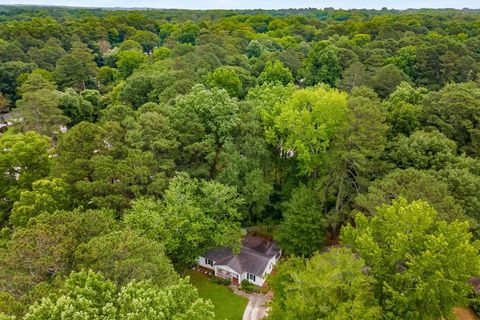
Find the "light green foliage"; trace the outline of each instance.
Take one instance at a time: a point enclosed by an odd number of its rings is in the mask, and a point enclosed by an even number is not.
[[[366,267],[364,261],[356,257],[350,249],[334,248],[330,252],[315,255],[309,260],[303,260],[295,257],[280,265],[279,271],[271,280],[271,285],[274,292],[272,307],[271,319],[280,319],[284,320],[291,319],[329,319],[333,320],[376,319],[381,319],[381,311],[372,291],[373,279],[364,273]]]
[[[37,320],[50,319],[55,320],[78,319],[92,319],[111,320],[116,319],[116,311],[113,302],[116,292],[116,287],[112,282],[105,280],[102,275],[89,271],[83,271],[78,273],[72,273],[66,281],[61,291],[62,294],[57,298],[55,296],[44,298],[40,301],[32,305],[24,319],[27,320]]]
[[[296,90],[289,99],[282,103],[277,104],[272,112],[279,115],[274,116],[274,125],[266,131],[267,139],[279,149],[282,157],[292,157],[298,161],[298,165],[302,174],[316,176],[325,169],[326,153],[330,146],[331,141],[337,133],[347,122],[346,113],[347,102],[346,95],[335,90],[321,87]]]
[[[144,53],[132,50],[126,51],[120,51],[116,56],[116,64],[121,75],[126,78],[134,72],[140,65],[146,61],[146,57]]]
[[[239,78],[234,69],[226,67],[221,67],[211,72],[207,75],[206,84],[213,88],[222,88],[226,90],[229,94],[229,95],[233,97],[237,97],[241,93],[242,89],[242,83]]]
[[[182,280],[166,288],[161,288],[150,282],[130,282],[124,286],[118,287],[100,274],[89,270],[71,274],[65,282],[58,295],[45,298],[33,305],[24,319],[29,320],[42,320],[46,319],[59,320],[77,319],[120,320],[150,320],[167,319],[190,320],[213,319],[215,315],[211,302],[199,298],[196,289],[188,283],[188,279]]]
[[[165,47],[161,46],[163,47],[158,47],[153,49],[152,57],[154,61],[158,61],[167,59],[171,55],[171,51],[169,48]]]
[[[29,190],[33,182],[37,180],[45,177],[49,174],[51,163],[49,156],[50,143],[49,139],[34,132],[27,132],[13,135],[5,134],[0,135],[0,193],[2,196],[0,202],[0,220],[2,225],[8,218],[8,214],[14,202],[19,200],[22,191]]]
[[[382,206],[376,210],[376,215],[370,219],[358,213],[355,219],[355,228],[348,226],[343,228],[341,240],[343,244],[349,246],[363,259],[370,270],[369,273],[376,279],[374,292],[383,310],[385,319],[437,319],[443,317],[451,317],[453,307],[465,304],[472,289],[468,281],[471,276],[478,273],[480,260],[478,243],[472,243],[467,222],[456,222],[448,223],[438,219],[437,212],[424,201],[417,201],[410,203],[403,199],[398,199],[390,206]]]
[[[52,179],[40,179],[32,183],[31,191],[27,190],[21,192],[19,200],[14,203],[13,206],[10,218],[10,223],[16,227],[25,226],[30,218],[34,217],[42,213],[53,213],[58,210],[67,209],[69,202],[69,190],[67,185],[60,179],[54,178]]]
[[[388,159],[398,167],[404,169],[410,167],[418,169],[443,169],[447,164],[455,161],[456,153],[456,143],[448,138],[443,134],[437,131],[427,132],[420,130],[413,133],[408,137],[400,136],[392,142],[387,155]]]
[[[27,94],[36,91],[43,89],[50,90],[48,91],[53,91],[57,89],[55,83],[52,82],[40,73],[34,71],[26,76],[26,78],[18,89],[18,93],[21,95]]]
[[[293,191],[291,199],[283,204],[283,220],[275,237],[286,254],[294,254],[299,256],[310,257],[316,252],[321,250],[324,245],[325,239],[326,220],[324,215],[319,197],[318,191],[306,186],[301,186]]]
[[[141,236],[133,231],[125,230],[127,231],[118,231],[92,238],[90,241],[79,246],[75,254],[75,260],[78,269],[89,268],[101,273],[113,281],[118,284],[124,284],[132,280],[145,280],[150,279],[160,286],[165,286],[173,283],[178,277],[174,270],[171,263],[164,253],[164,248],[162,244]]]
[[[193,286],[188,283],[188,278],[179,281],[175,284],[161,290],[149,282],[132,282],[122,287],[118,295],[118,311],[120,320],[145,320],[168,319],[191,320],[214,319],[213,305],[210,301],[199,298],[197,291]]]
[[[243,233],[239,223],[241,216],[238,210],[243,201],[238,195],[234,187],[227,186],[214,181],[210,181],[191,179],[184,176],[178,176],[172,180],[165,194],[165,209],[164,214],[167,220],[167,227],[171,234],[171,243],[167,243],[167,250],[180,261],[189,262],[195,261],[199,255],[212,248],[223,246],[229,246],[235,249],[239,247],[241,237]]]
[[[342,69],[338,55],[337,49],[334,45],[327,41],[321,41],[314,44],[310,50],[303,64],[305,80],[305,85],[314,85],[320,83],[324,83],[333,86],[340,77]]]
[[[268,83],[274,83],[278,82],[284,85],[288,85],[290,83],[294,80],[291,72],[288,68],[284,66],[282,62],[278,60],[274,61],[276,62],[268,61],[264,69],[260,75],[258,79],[259,84]]]
[[[417,67],[416,62],[417,64],[416,50],[415,46],[410,45],[401,48],[397,51],[396,55],[386,60],[386,62],[393,64],[399,68],[412,79],[417,79]]]
[[[239,223],[241,216],[238,209],[242,203],[235,188],[212,181],[198,180],[189,178],[184,175],[180,175],[171,180],[169,188],[165,191],[165,199],[163,203],[148,199],[138,200],[134,203],[133,208],[126,215],[124,219],[127,226],[150,238],[156,239],[165,243],[165,248],[172,257],[186,263],[192,263],[203,253],[212,248],[223,246],[238,248],[240,244],[240,239],[243,233]]]

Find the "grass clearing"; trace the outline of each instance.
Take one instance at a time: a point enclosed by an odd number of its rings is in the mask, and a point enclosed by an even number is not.
[[[210,281],[205,275],[193,270],[185,270],[184,276],[190,276],[190,281],[198,290],[200,297],[211,300],[215,308],[216,320],[242,320],[243,314],[249,299],[234,294],[228,287],[216,284]]]

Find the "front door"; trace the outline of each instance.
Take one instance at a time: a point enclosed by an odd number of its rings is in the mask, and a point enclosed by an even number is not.
[[[232,284],[236,286],[240,285],[239,284],[238,279],[234,276],[230,279],[232,279]]]

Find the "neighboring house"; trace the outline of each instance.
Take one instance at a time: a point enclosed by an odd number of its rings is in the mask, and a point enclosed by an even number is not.
[[[13,124],[7,119],[8,118],[4,115],[0,114],[0,132],[5,131],[6,131],[7,128]]]
[[[7,130],[7,128],[23,120],[23,118],[16,112],[9,112],[11,113],[0,114],[0,132],[3,132]]]
[[[246,280],[258,286],[263,286],[266,276],[271,273],[273,267],[277,262],[281,255],[281,249],[277,246],[276,242],[257,237],[246,236],[242,240],[242,246],[238,254],[234,254],[232,250],[224,247],[211,250],[199,257],[198,264],[202,267],[209,269],[214,270],[215,276],[226,279],[230,279],[234,285],[238,285],[242,280]]]

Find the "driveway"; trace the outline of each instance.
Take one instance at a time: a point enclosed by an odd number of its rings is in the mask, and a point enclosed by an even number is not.
[[[259,320],[265,318],[267,315],[267,311],[265,305],[267,302],[267,296],[263,294],[249,294],[248,297],[249,301],[246,308],[243,316],[243,320]]]
[[[270,301],[271,297],[271,293],[265,295],[265,294],[256,293],[250,294],[244,292],[240,290],[235,286],[231,285],[230,287],[235,294],[245,297],[249,300],[243,315],[243,320],[259,320],[265,318],[267,315],[267,309],[266,304]]]

